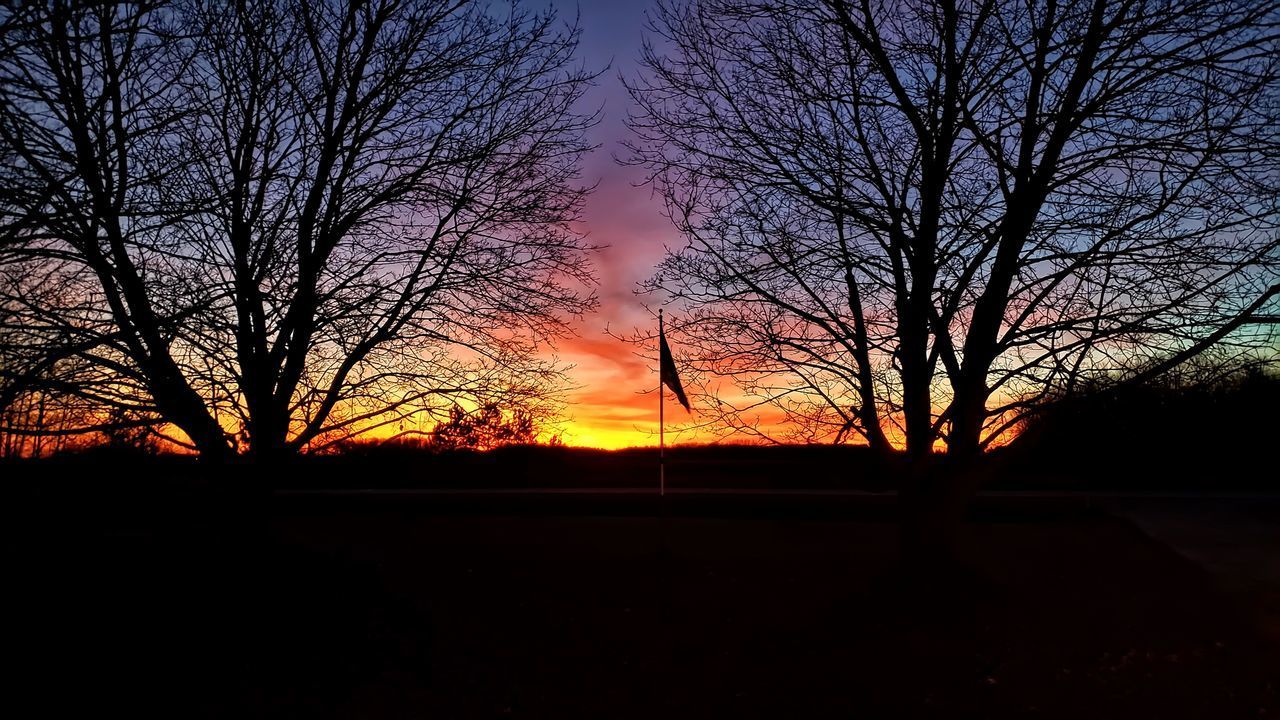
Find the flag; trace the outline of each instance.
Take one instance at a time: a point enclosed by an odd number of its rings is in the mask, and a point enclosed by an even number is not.
[[[685,394],[669,347],[660,320],[660,382],[672,390],[681,404],[687,411],[691,412],[690,405]]]

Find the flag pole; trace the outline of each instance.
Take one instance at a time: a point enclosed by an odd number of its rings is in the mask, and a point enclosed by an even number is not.
[[[665,496],[665,459],[664,416],[664,394],[662,372],[662,364],[660,360],[659,385],[659,414],[660,434],[659,461],[660,498]],[[659,308],[659,316],[660,338],[663,337],[663,311]]]

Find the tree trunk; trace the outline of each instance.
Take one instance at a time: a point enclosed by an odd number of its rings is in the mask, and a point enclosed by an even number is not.
[[[954,387],[954,398],[951,409],[951,421],[947,441],[947,455],[954,465],[963,470],[979,460],[981,456],[982,431],[986,416],[986,405],[987,393],[984,381],[963,378]]]
[[[954,561],[959,521],[947,512],[949,505],[946,501],[947,484],[943,470],[934,458],[917,458],[909,456],[899,500],[901,555],[904,567],[910,575],[927,578],[941,571]]]
[[[948,583],[965,565],[964,530],[965,520],[974,498],[984,483],[987,474],[979,456],[962,460],[931,456],[922,460],[909,457],[899,498],[900,548],[903,569],[913,585],[930,587],[940,583]]]
[[[218,463],[229,461],[234,454],[221,427],[209,412],[204,400],[186,381],[172,360],[166,356],[147,358],[143,367],[148,376],[150,392],[162,417],[170,421],[184,432],[196,447],[202,461]]]
[[[282,409],[273,401],[264,404],[257,416],[253,418],[253,425],[249,439],[249,455],[253,462],[260,464],[272,464],[288,460],[297,454],[296,448],[288,441],[290,423],[287,409]]]
[[[906,453],[912,465],[929,466],[934,436],[932,410],[932,399],[927,351],[927,333],[920,330],[918,324],[901,323],[903,328],[899,354],[900,359],[906,447]]]

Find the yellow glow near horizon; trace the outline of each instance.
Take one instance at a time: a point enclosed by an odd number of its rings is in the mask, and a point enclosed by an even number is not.
[[[657,410],[653,409],[651,421],[644,422],[637,418],[620,419],[613,413],[589,414],[592,407],[569,408],[573,418],[561,424],[560,439],[566,446],[595,448],[611,450],[635,447],[656,447],[659,443]],[[666,440],[667,445],[715,441],[716,437],[710,433],[685,431],[677,433],[675,425],[669,417]]]
[[[567,446],[593,448],[611,450],[645,446],[652,446],[657,444],[657,439],[652,437],[648,434],[634,431],[619,431],[579,426],[575,424],[567,427],[561,439]]]

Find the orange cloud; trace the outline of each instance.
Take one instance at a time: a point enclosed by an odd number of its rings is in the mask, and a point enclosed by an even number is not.
[[[571,375],[578,388],[569,395],[565,439],[568,444],[612,448],[657,444],[657,398],[644,390],[656,388],[657,374],[651,371],[644,359],[637,356],[632,346],[604,335],[600,338],[578,337],[562,344],[558,353],[560,359],[574,365]]]
[[[658,445],[658,399],[656,395],[658,372],[645,359],[636,355],[634,346],[604,335],[597,337],[578,337],[561,344],[558,354],[561,360],[575,365],[570,375],[579,387],[569,394],[564,440],[567,444],[611,449]],[[689,416],[668,393],[666,408],[666,439],[669,444],[715,441],[719,436],[710,429],[693,427],[699,419],[696,415]],[[775,431],[781,429],[782,413],[772,408],[761,408],[757,412],[762,429]]]

